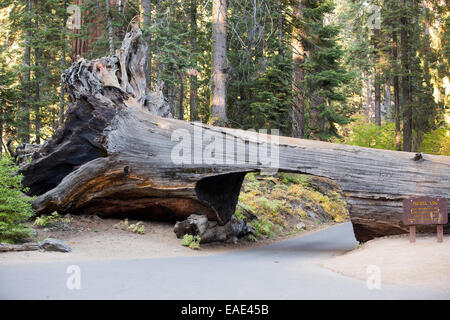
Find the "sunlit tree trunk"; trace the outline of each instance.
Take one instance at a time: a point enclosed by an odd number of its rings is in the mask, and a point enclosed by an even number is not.
[[[372,81],[370,71],[367,70],[366,73],[366,110],[365,110],[367,118],[369,119],[370,111],[371,109],[372,111]]]
[[[122,41],[123,39],[124,34],[123,30],[124,9],[123,0],[118,0],[118,12],[120,19],[120,26],[119,24],[117,35],[119,39],[119,41]]]
[[[213,51],[212,72],[211,105],[211,115],[213,123],[223,124],[228,121],[226,113],[226,100],[228,76],[228,62],[226,53],[227,49],[226,38],[227,10],[227,0],[213,0],[212,22],[213,30]]]
[[[283,55],[283,22],[282,5],[281,0],[277,0],[277,5],[278,13],[277,24],[278,38],[279,54],[282,55]]]
[[[24,59],[23,63],[24,69],[22,80],[23,92],[23,100],[19,128],[19,138],[21,142],[29,143],[30,137],[30,107],[29,103],[30,91],[30,54],[31,35],[30,26],[30,22],[29,18],[31,14],[31,0],[27,0],[27,17],[25,34],[24,55]]]
[[[408,30],[410,27],[407,16],[408,13],[404,10],[403,18],[402,16],[401,21],[402,26],[401,33],[401,51],[402,73],[402,78],[401,82],[402,88],[403,121],[403,151],[407,151],[410,152],[412,147],[412,111],[410,91],[409,62],[409,50],[410,46],[409,41],[411,41],[408,36]],[[408,0],[402,0],[405,7],[409,6],[408,5]]]
[[[379,64],[380,62],[379,44],[380,38],[380,29],[374,29],[373,41],[375,60],[375,81],[374,85],[375,97],[374,113],[375,117],[375,123],[377,126],[381,126],[381,72]]]
[[[395,66],[395,73],[393,78],[394,100],[395,125],[396,139],[396,149],[401,152],[401,129],[400,125],[401,121],[400,102],[400,89],[398,71],[398,40],[397,33],[395,30],[392,35],[393,45],[393,55]]]
[[[302,41],[299,37],[301,30],[294,27],[292,31],[292,43],[291,43],[293,52],[292,55],[293,64],[292,83],[293,100],[292,109],[292,136],[295,137],[300,138],[304,137],[305,132],[305,103],[303,93],[304,70],[302,65],[305,61],[306,51]],[[298,0],[294,8],[295,19],[300,20],[302,16],[303,4],[303,0]]]
[[[35,99],[34,103],[35,121],[35,132],[36,138],[35,143],[40,145],[40,131],[41,127],[40,114],[40,74],[39,70],[40,66],[40,51],[37,43],[34,49],[34,54],[35,76]],[[34,0],[35,10],[35,31],[39,30],[38,13],[38,0]]]
[[[110,8],[110,0],[105,0],[105,4],[107,20],[108,33],[109,49],[109,53],[110,55],[114,55],[114,34],[113,29],[112,18]]]
[[[385,110],[386,114],[392,115],[391,108],[391,77],[389,74],[386,78],[385,91],[385,103],[384,101]]]
[[[66,34],[67,16],[66,14],[67,0],[64,0],[63,4],[64,6],[64,11],[65,13],[63,17],[62,31],[61,54],[61,63],[60,61],[61,69],[61,73],[65,70],[66,50]],[[59,115],[59,124],[62,124],[64,120],[64,110],[65,106],[64,91],[64,83],[62,79],[61,78],[60,93]]]
[[[189,81],[190,88],[189,89],[190,117],[190,121],[198,121],[198,91],[197,66],[196,56],[197,48],[197,39],[196,41],[197,33],[197,0],[191,0],[190,5],[190,18],[191,34],[190,39],[191,51],[193,55],[194,63],[194,69],[190,76]]]
[[[141,5],[142,5],[143,15],[144,38],[146,41],[148,45],[148,49],[147,68],[146,72],[147,78],[147,86],[151,88],[152,80],[151,75],[152,71],[151,48],[151,34],[148,29],[150,28],[151,24],[151,0],[142,0]]]
[[[184,82],[183,76],[180,72],[179,77],[180,84],[179,91],[179,118],[180,120],[184,120]]]

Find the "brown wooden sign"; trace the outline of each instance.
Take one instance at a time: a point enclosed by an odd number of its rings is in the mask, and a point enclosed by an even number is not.
[[[435,225],[448,223],[447,200],[446,198],[434,197],[429,197],[426,196],[422,197],[416,197],[410,198],[403,200],[403,221],[405,225],[415,225],[430,224]]]
[[[424,197],[416,197],[408,198],[403,200],[403,224],[410,226],[410,242],[415,242],[416,225],[437,225],[438,242],[442,242],[443,238],[443,225],[448,223],[448,203],[446,198],[422,196]]]

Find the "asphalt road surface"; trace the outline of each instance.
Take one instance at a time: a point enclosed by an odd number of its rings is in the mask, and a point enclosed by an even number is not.
[[[365,281],[343,276],[315,265],[321,259],[353,249],[357,243],[354,237],[351,224],[346,223],[305,236],[276,243],[258,248],[197,257],[158,258],[134,260],[116,260],[73,262],[4,264],[0,265],[0,299],[426,299],[450,299],[450,293],[443,291],[396,286],[382,284],[380,289],[369,289]]]

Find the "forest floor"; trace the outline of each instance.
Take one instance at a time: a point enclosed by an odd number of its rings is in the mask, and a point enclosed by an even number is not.
[[[415,287],[426,287],[450,291],[450,236],[445,236],[443,243],[437,243],[436,235],[419,234],[415,243],[410,243],[408,234],[392,236],[375,239],[367,242],[355,249],[342,255],[336,256],[320,262],[319,265],[336,272],[344,275],[364,280],[368,278],[370,272],[379,271],[380,279],[382,284],[404,285]],[[372,269],[368,269],[369,265],[379,267]]]
[[[74,250],[68,254],[53,252],[10,252],[0,254],[0,262],[40,261],[44,262],[64,259],[73,260],[134,259],[160,257],[195,256],[206,255],[261,246],[310,233],[348,220],[348,210],[337,185],[327,179],[305,175],[280,173],[275,176],[261,176],[253,173],[247,175],[242,186],[239,202],[235,215],[240,220],[245,219],[254,232],[241,238],[236,242],[221,242],[201,244],[199,251],[181,245],[181,240],[177,238],[173,230],[175,222],[161,222],[141,220],[145,228],[144,235],[124,230],[118,224],[123,221],[116,219],[103,219],[97,216],[61,215],[38,217],[35,222],[45,221],[41,226],[29,224],[39,233],[33,242],[42,240],[49,237],[63,240]],[[128,225],[137,224],[137,220],[128,220]],[[249,214],[253,218],[246,218]]]
[[[181,240],[177,238],[173,231],[174,223],[150,221],[142,221],[146,230],[145,234],[139,234],[113,227],[122,220],[114,219],[102,219],[97,216],[71,216],[71,221],[64,230],[59,229],[53,230],[46,228],[34,228],[38,232],[37,240],[42,240],[49,237],[65,241],[72,249],[71,253],[29,251],[21,252],[10,252],[0,253],[0,263],[42,262],[99,260],[112,259],[134,259],[209,255],[234,250],[239,250],[263,246],[275,242],[309,234],[337,224],[333,222],[325,222],[321,224],[308,224],[306,228],[295,233],[283,234],[253,242],[242,238],[236,243],[229,243],[221,242],[202,244],[199,250],[194,250],[181,245]],[[135,220],[129,220],[129,224],[137,223]]]

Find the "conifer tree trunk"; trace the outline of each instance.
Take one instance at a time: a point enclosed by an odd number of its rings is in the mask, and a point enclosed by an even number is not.
[[[105,0],[105,4],[107,20],[108,35],[109,47],[109,55],[113,56],[115,52],[114,45],[114,34],[113,29],[112,18],[110,8],[110,0]]]
[[[35,130],[36,138],[35,143],[40,145],[40,131],[41,127],[40,114],[40,74],[39,70],[40,66],[39,64],[40,58],[40,53],[39,48],[37,43],[34,49],[35,79],[35,99],[34,103],[35,119]],[[38,13],[38,0],[34,0],[35,10],[35,31],[39,30]]]
[[[396,143],[396,150],[401,151],[402,146],[401,143],[401,129],[400,125],[401,121],[400,100],[400,90],[398,70],[398,40],[397,31],[394,31],[392,35],[393,45],[393,57],[395,65],[395,73],[393,79],[394,99],[395,121]]]
[[[24,55],[24,71],[22,80],[23,94],[23,100],[19,128],[19,138],[21,142],[25,143],[29,143],[30,139],[30,109],[29,100],[28,100],[31,95],[30,80],[31,48],[30,50],[31,40],[30,22],[29,18],[31,14],[31,0],[27,0],[27,9],[26,7],[27,17],[25,34]]]
[[[369,70],[366,70],[366,109],[365,111],[368,118],[369,118],[370,112],[370,111],[372,108],[372,82],[371,75]]]
[[[123,39],[124,34],[123,23],[123,19],[124,9],[123,0],[118,0],[118,12],[120,19],[120,26],[119,24],[117,35],[119,39],[119,41],[122,41]]]
[[[377,126],[381,126],[381,87],[380,78],[377,74],[375,81],[375,113],[375,123]]]
[[[303,95],[303,87],[302,83],[304,79],[304,70],[302,65],[305,61],[306,52],[302,40],[298,38],[301,31],[294,27],[292,31],[293,33],[292,38],[293,58],[292,56],[293,63],[292,86],[293,95],[292,114],[292,136],[298,138],[304,137],[305,132],[305,103]],[[298,0],[294,8],[295,19],[300,20],[302,16],[303,4],[303,0]]]
[[[179,120],[184,120],[184,107],[183,102],[184,104],[184,87],[183,76],[180,72],[179,77],[180,84],[179,91]]]
[[[375,106],[374,111],[375,119],[375,123],[377,126],[381,126],[381,76],[380,74],[381,72],[379,64],[380,62],[379,46],[380,36],[380,29],[374,29],[373,42],[375,58],[375,81],[374,85],[375,97]]]
[[[197,0],[191,0],[190,5],[190,20],[191,32],[190,41],[191,51],[193,55],[194,63],[194,71],[190,76],[189,81],[190,89],[189,87],[190,113],[190,121],[198,121],[198,91],[197,66],[196,56],[197,50],[197,39],[196,41],[197,33]]]
[[[277,0],[278,17],[277,22],[278,40],[279,54],[282,56],[284,52],[283,51],[283,22],[282,5],[281,0]]]
[[[391,107],[391,99],[392,101],[391,94],[391,76],[390,74],[386,77],[385,92],[385,102],[384,102],[386,114],[388,114],[392,115],[390,107]]]
[[[403,0],[404,7],[403,14],[401,21],[402,26],[401,33],[401,47],[402,55],[401,53],[402,71],[402,94],[403,116],[403,151],[408,151],[409,153],[412,149],[412,111],[410,91],[410,78],[409,76],[410,68],[409,64],[410,46],[408,34],[408,30],[410,26],[408,22],[408,14],[407,10],[408,4],[408,0]]]
[[[62,30],[61,35],[62,33],[61,52],[61,63],[60,61],[61,69],[61,73],[64,72],[65,68],[66,52],[66,37],[67,15],[66,11],[67,5],[67,0],[64,0],[63,4],[64,8],[64,13],[62,26]],[[61,78],[60,91],[59,116],[59,125],[63,124],[64,118],[64,110],[65,106],[64,91],[64,83],[62,79]]]
[[[146,30],[145,30],[144,34],[144,38],[146,41],[148,45],[147,62],[147,68],[146,72],[147,76],[147,85],[150,89],[152,81],[151,76],[152,69],[151,50],[151,34],[148,30],[148,29],[151,25],[151,0],[142,0],[141,5],[142,5],[143,13],[143,25]]]
[[[211,102],[211,115],[213,122],[220,124],[224,124],[228,121],[226,113],[226,100],[228,76],[228,66],[226,36],[227,12],[227,0],[213,0],[212,22],[213,28],[213,48]]]

